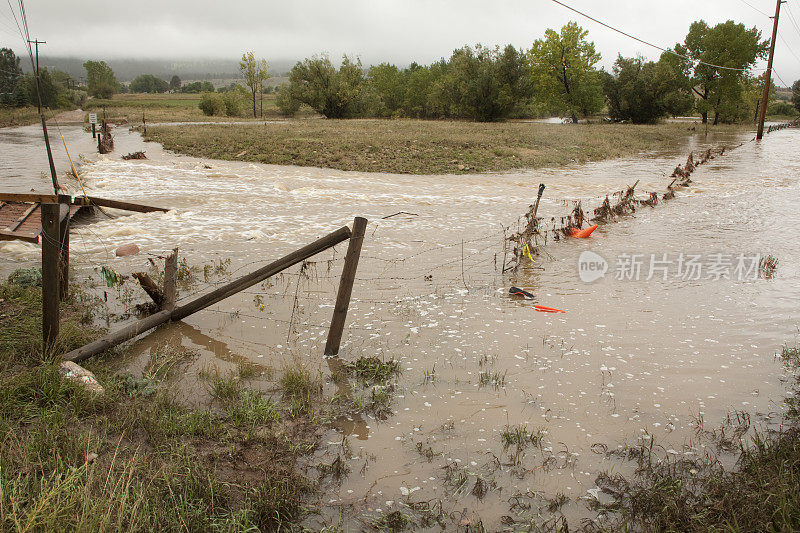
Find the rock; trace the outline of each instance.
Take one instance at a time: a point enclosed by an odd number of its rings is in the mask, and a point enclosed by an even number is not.
[[[141,249],[134,243],[130,243],[121,246],[117,248],[116,253],[115,251],[117,257],[125,257],[138,254]]]
[[[90,392],[96,394],[101,395],[104,393],[104,389],[97,380],[93,373],[85,369],[79,365],[71,361],[62,361],[59,366],[59,372],[63,378],[80,385]]]
[[[466,169],[467,167],[465,165],[461,164],[459,164],[457,168],[462,171]]]

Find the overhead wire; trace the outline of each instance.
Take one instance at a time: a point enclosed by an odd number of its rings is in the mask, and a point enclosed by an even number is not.
[[[745,0],[739,0],[743,3],[752,9],[765,16],[769,18],[773,17],[760,9],[754,6]]]
[[[800,24],[798,24],[797,20],[794,16],[788,3],[786,5],[785,4],[786,12],[793,27],[798,34],[799,37],[800,35]]]
[[[690,61],[695,64],[700,64],[715,68],[734,71],[744,72],[748,72],[752,70],[757,71],[764,71],[767,69],[757,68],[741,68],[724,66],[698,60],[682,54],[680,54],[675,51],[642,39],[608,24],[569,5],[559,0],[550,0],[553,2],[609,29],[629,38],[651,47],[655,48],[664,52]]]

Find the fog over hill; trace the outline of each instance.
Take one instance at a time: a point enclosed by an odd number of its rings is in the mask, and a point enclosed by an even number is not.
[[[238,59],[183,59],[177,60],[155,59],[109,59],[90,57],[85,58],[75,57],[55,57],[42,55],[40,59],[40,66],[61,70],[78,80],[86,75],[83,64],[86,60],[105,60],[114,71],[119,82],[128,82],[140,74],[152,74],[168,81],[174,75],[178,75],[183,81],[190,80],[234,79],[240,77]],[[268,60],[271,76],[276,77],[281,77],[291,69],[297,60],[285,60],[272,62]],[[29,72],[30,68],[29,61],[22,60],[21,66]]]

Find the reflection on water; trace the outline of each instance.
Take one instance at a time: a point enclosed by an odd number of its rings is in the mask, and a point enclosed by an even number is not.
[[[384,422],[367,415],[340,419],[328,441],[340,447],[343,433],[351,436],[351,476],[325,497],[332,506],[353,504],[356,512],[394,510],[398,501],[444,499],[448,511],[470,507],[489,529],[497,528],[513,494],[564,494],[574,501],[564,512],[579,517],[582,498],[590,497],[598,470],[627,468],[591,451],[596,444],[612,448],[651,434],[670,454],[703,453],[691,421],[699,416],[713,424],[730,409],[745,409],[767,420],[780,412],[781,369],[772,356],[784,342],[793,342],[798,320],[797,262],[800,240],[793,228],[797,210],[800,140],[795,129],[775,132],[759,145],[751,142],[699,168],[692,176],[694,184],[665,206],[639,209],[635,215],[596,231],[591,239],[552,244],[534,267],[502,275],[503,236],[533,201],[540,181],[548,185],[538,213],[557,218],[571,210],[565,200],[583,199],[585,207],[595,205],[607,194],[641,179],[638,191],[662,191],[674,166],[685,161],[688,151],[749,140],[752,135],[696,136],[675,151],[559,169],[467,176],[417,176],[374,174],[205,160],[172,155],[132,134],[116,131],[117,151],[110,157],[91,155],[84,167],[88,189],[97,195],[171,207],[171,212],[97,218],[93,224],[74,228],[72,257],[80,276],[92,276],[94,266],[107,265],[124,274],[146,267],[146,256],[113,257],[117,245],[135,241],[146,254],[158,255],[177,246],[192,265],[230,258],[238,276],[363,215],[370,220],[342,351],[344,359],[376,355],[399,360],[403,369],[392,406],[396,414]],[[302,275],[297,268],[136,342],[129,365],[143,367],[152,345],[177,341],[201,354],[194,367],[235,365],[244,360],[277,369],[299,362],[330,377],[338,362],[321,358],[344,250],[321,255]],[[683,280],[618,281],[612,278],[616,260],[623,254],[694,253],[771,253],[781,261],[774,280]],[[545,432],[542,448],[528,451],[519,468],[510,467],[499,436],[507,424]],[[498,483],[480,502],[467,492],[454,495],[445,473],[457,467]],[[584,285],[577,275],[577,257],[589,249],[609,260],[611,271],[602,281]],[[1,244],[3,271],[38,260],[38,249],[29,244]],[[566,315],[536,313],[530,302],[513,300],[506,292],[511,284],[534,291],[538,304],[568,310]],[[2,147],[19,146],[18,158],[25,159],[35,135],[23,127],[13,136],[0,130]],[[356,395],[346,380],[327,383],[330,394]],[[123,162],[118,155],[144,149],[150,160]],[[190,377],[179,387],[190,397],[197,382]],[[85,142],[86,133],[67,129],[67,137]],[[381,219],[402,210],[416,215]]]

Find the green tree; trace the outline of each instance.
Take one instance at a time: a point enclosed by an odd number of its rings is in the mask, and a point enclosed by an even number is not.
[[[115,93],[119,91],[120,86],[115,77],[113,70],[103,61],[86,61],[83,65],[87,73],[87,85],[89,95],[100,98],[109,98]]]
[[[546,30],[544,38],[536,40],[527,55],[534,79],[534,90],[548,105],[570,115],[573,121],[577,124],[579,114],[585,116],[600,110],[603,104],[603,90],[601,77],[595,66],[601,58],[593,43],[586,40],[588,32],[573,21],[561,28],[560,34],[551,29]]]
[[[360,60],[354,62],[345,55],[338,72],[326,55],[312,57],[297,63],[292,69],[289,76],[289,89],[291,98],[310,107],[327,118],[349,118],[364,115],[365,105],[367,93],[364,73]]]
[[[288,85],[283,85],[277,88],[276,100],[276,104],[280,113],[285,116],[292,117],[298,112],[300,106],[300,102],[291,96],[291,92]]]
[[[682,114],[691,109],[692,102],[685,89],[685,81],[675,75],[674,68],[670,61],[663,58],[659,62],[645,61],[642,57],[624,58],[620,55],[613,66],[613,74],[604,73],[604,86],[610,117],[619,120],[626,120],[635,123],[654,123],[665,116]]]
[[[263,90],[263,82],[269,78],[268,67],[265,59],[256,60],[252,50],[243,54],[240,64],[240,69],[244,77],[245,83],[249,88],[252,94],[253,114],[254,119],[257,115],[256,110],[256,95]]]
[[[440,102],[447,107],[447,115],[485,122],[506,118],[518,101],[526,97],[530,86],[522,57],[513,46],[507,46],[502,53],[498,47],[492,49],[477,45],[475,49],[464,47],[454,52],[449,62],[447,72],[440,81],[436,95]]]
[[[400,70],[397,66],[387,63],[383,63],[369,68],[368,75],[369,82],[380,100],[380,102],[376,111],[377,115],[387,117],[395,115],[401,110],[406,91],[406,85],[408,76],[407,71]]]
[[[800,112],[800,80],[796,80],[792,86],[792,94],[791,101],[795,108]]]
[[[182,82],[181,81],[180,77],[176,75],[173,75],[169,83],[169,90],[176,92],[180,90]]]
[[[692,24],[683,44],[676,45],[675,51],[697,62],[692,70],[692,87],[698,98],[697,107],[703,118],[703,123],[707,122],[710,113],[714,113],[714,124],[724,121],[741,121],[744,107],[744,84],[750,70],[758,59],[765,57],[768,49],[768,41],[761,41],[761,32],[755,27],[748,29],[743,25],[730,20],[712,27],[700,19]]]
[[[22,71],[20,67],[20,60],[10,48],[0,48],[0,104],[7,105],[12,105],[12,95],[19,79],[22,75]]]
[[[142,74],[133,79],[130,84],[130,88],[131,92],[142,93],[161,93],[166,92],[169,88],[168,83],[162,79],[149,74]]]
[[[41,96],[41,102],[43,107],[53,109],[60,107],[59,97],[64,93],[66,93],[66,89],[59,84],[55,82],[53,77],[46,68],[41,68],[39,72],[39,89]],[[36,105],[38,102],[36,78],[31,74],[26,74],[18,78],[13,97],[16,106],[31,105]]]

